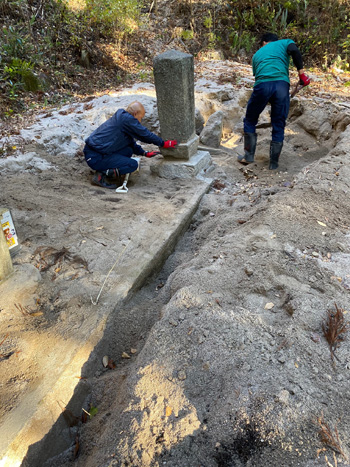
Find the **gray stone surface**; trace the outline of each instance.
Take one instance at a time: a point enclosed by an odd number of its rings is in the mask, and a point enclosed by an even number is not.
[[[220,145],[222,136],[223,126],[223,121],[224,115],[222,111],[218,111],[210,116],[203,130],[200,135],[200,141],[205,145],[212,147],[218,148]]]
[[[199,109],[196,108],[195,111],[195,131],[197,135],[201,135],[200,134],[204,127],[204,118],[201,113]]]
[[[187,142],[178,144],[175,150],[173,149],[167,149],[161,148],[161,152],[163,156],[173,159],[182,159],[187,160],[191,158],[196,152],[198,148],[199,141],[199,137],[194,134]]]
[[[202,171],[208,168],[212,164],[210,153],[206,151],[199,151],[187,161],[177,160],[164,160],[157,164],[151,165],[151,172],[163,178],[172,179],[188,179],[192,178],[196,176]]]
[[[180,143],[185,143],[193,138],[195,134],[195,113],[194,90],[194,63],[192,55],[183,53],[175,50],[170,50],[154,58],[154,75],[156,88],[158,111],[162,138],[166,140],[171,139],[176,139]],[[185,158],[189,159],[193,154],[176,153],[179,151],[175,149],[172,153],[173,157]],[[165,156],[170,155],[166,152],[162,152]]]

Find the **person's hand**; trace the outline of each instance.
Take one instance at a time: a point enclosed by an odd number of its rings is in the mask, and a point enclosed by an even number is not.
[[[305,73],[303,73],[299,75],[299,84],[305,86],[309,85],[311,80],[310,79]]]
[[[146,152],[144,153],[145,157],[151,158],[161,153],[158,151],[149,151],[151,152]]]
[[[177,145],[177,140],[168,140],[164,142],[164,146],[163,147],[167,149],[168,148],[175,148]]]

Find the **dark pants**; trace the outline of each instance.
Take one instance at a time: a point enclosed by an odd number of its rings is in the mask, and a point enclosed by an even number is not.
[[[270,101],[271,107],[272,141],[283,142],[284,138],[284,132],[287,116],[288,118],[290,100],[289,91],[289,84],[285,81],[280,80],[278,81],[271,81],[261,83],[254,87],[253,92],[248,103],[244,123],[244,132],[251,133],[255,133],[256,126],[260,115]]]
[[[138,165],[137,161],[131,158],[133,154],[132,148],[127,148],[123,152],[125,154],[120,154],[104,155],[94,151],[91,147],[86,144],[84,148],[85,159],[87,163],[92,169],[100,172],[104,172],[108,169],[117,169],[121,175],[134,172],[137,169]]]

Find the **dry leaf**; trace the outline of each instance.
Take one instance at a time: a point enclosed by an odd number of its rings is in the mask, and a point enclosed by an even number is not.
[[[265,307],[266,310],[270,310],[274,307],[274,303],[270,302],[266,304]]]
[[[109,359],[108,361],[108,365],[107,365],[109,369],[115,369],[116,367],[116,365],[112,359]]]
[[[298,363],[295,363],[295,367],[298,368],[299,367]]]
[[[43,315],[43,312],[39,311],[41,312],[36,312],[30,313],[30,316],[33,317],[37,317]]]
[[[317,221],[318,224],[322,226],[326,227],[328,226],[324,223],[320,221]]]
[[[169,417],[172,413],[172,408],[168,406],[166,408],[166,416]]]
[[[122,358],[126,359],[130,359],[131,358],[129,354],[125,352],[122,353]]]
[[[100,230],[104,229],[104,226],[100,226],[96,228],[96,230]]]
[[[79,439],[79,435],[76,435],[75,442],[74,455],[74,459],[77,458],[79,451],[80,446]]]

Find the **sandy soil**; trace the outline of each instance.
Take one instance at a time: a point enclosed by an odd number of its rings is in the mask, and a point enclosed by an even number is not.
[[[231,151],[240,140],[240,124],[243,112],[226,113],[224,146],[213,155],[212,188],[203,198],[189,228],[161,271],[157,273],[119,309],[110,327],[106,354],[115,364],[110,369],[97,360],[94,374],[87,379],[91,392],[84,407],[91,416],[76,412],[61,433],[72,442],[69,449],[46,462],[46,466],[239,466],[293,466],[348,465],[350,420],[349,415],[350,347],[346,331],[338,341],[334,360],[323,332],[327,311],[340,307],[346,322],[350,308],[349,175],[350,121],[346,99],[336,103],[316,97],[293,100],[279,171],[267,171],[269,129],[259,129],[256,163],[242,168]],[[15,265],[25,274],[27,287],[20,297],[8,296],[14,306],[2,313],[0,336],[5,337],[1,345],[2,360],[1,417],[5,416],[40,378],[36,369],[48,371],[50,350],[41,346],[59,338],[62,348],[73,327],[78,337],[85,322],[93,320],[90,296],[98,292],[108,261],[113,233],[107,229],[106,220],[129,208],[127,199],[115,199],[107,191],[90,185],[90,174],[78,151],[73,158],[58,157],[35,145],[27,148],[52,165],[6,174],[6,200],[10,199],[17,223],[25,227]],[[187,190],[187,183],[170,184],[164,179],[161,192],[155,193],[147,170],[133,184],[146,203],[167,195],[181,206],[180,188]],[[226,100],[216,91],[211,111],[238,106],[237,100]],[[199,106],[205,115],[208,110],[208,97],[201,97]],[[29,456],[22,465],[39,465]],[[142,213],[131,208],[130,219]]]

